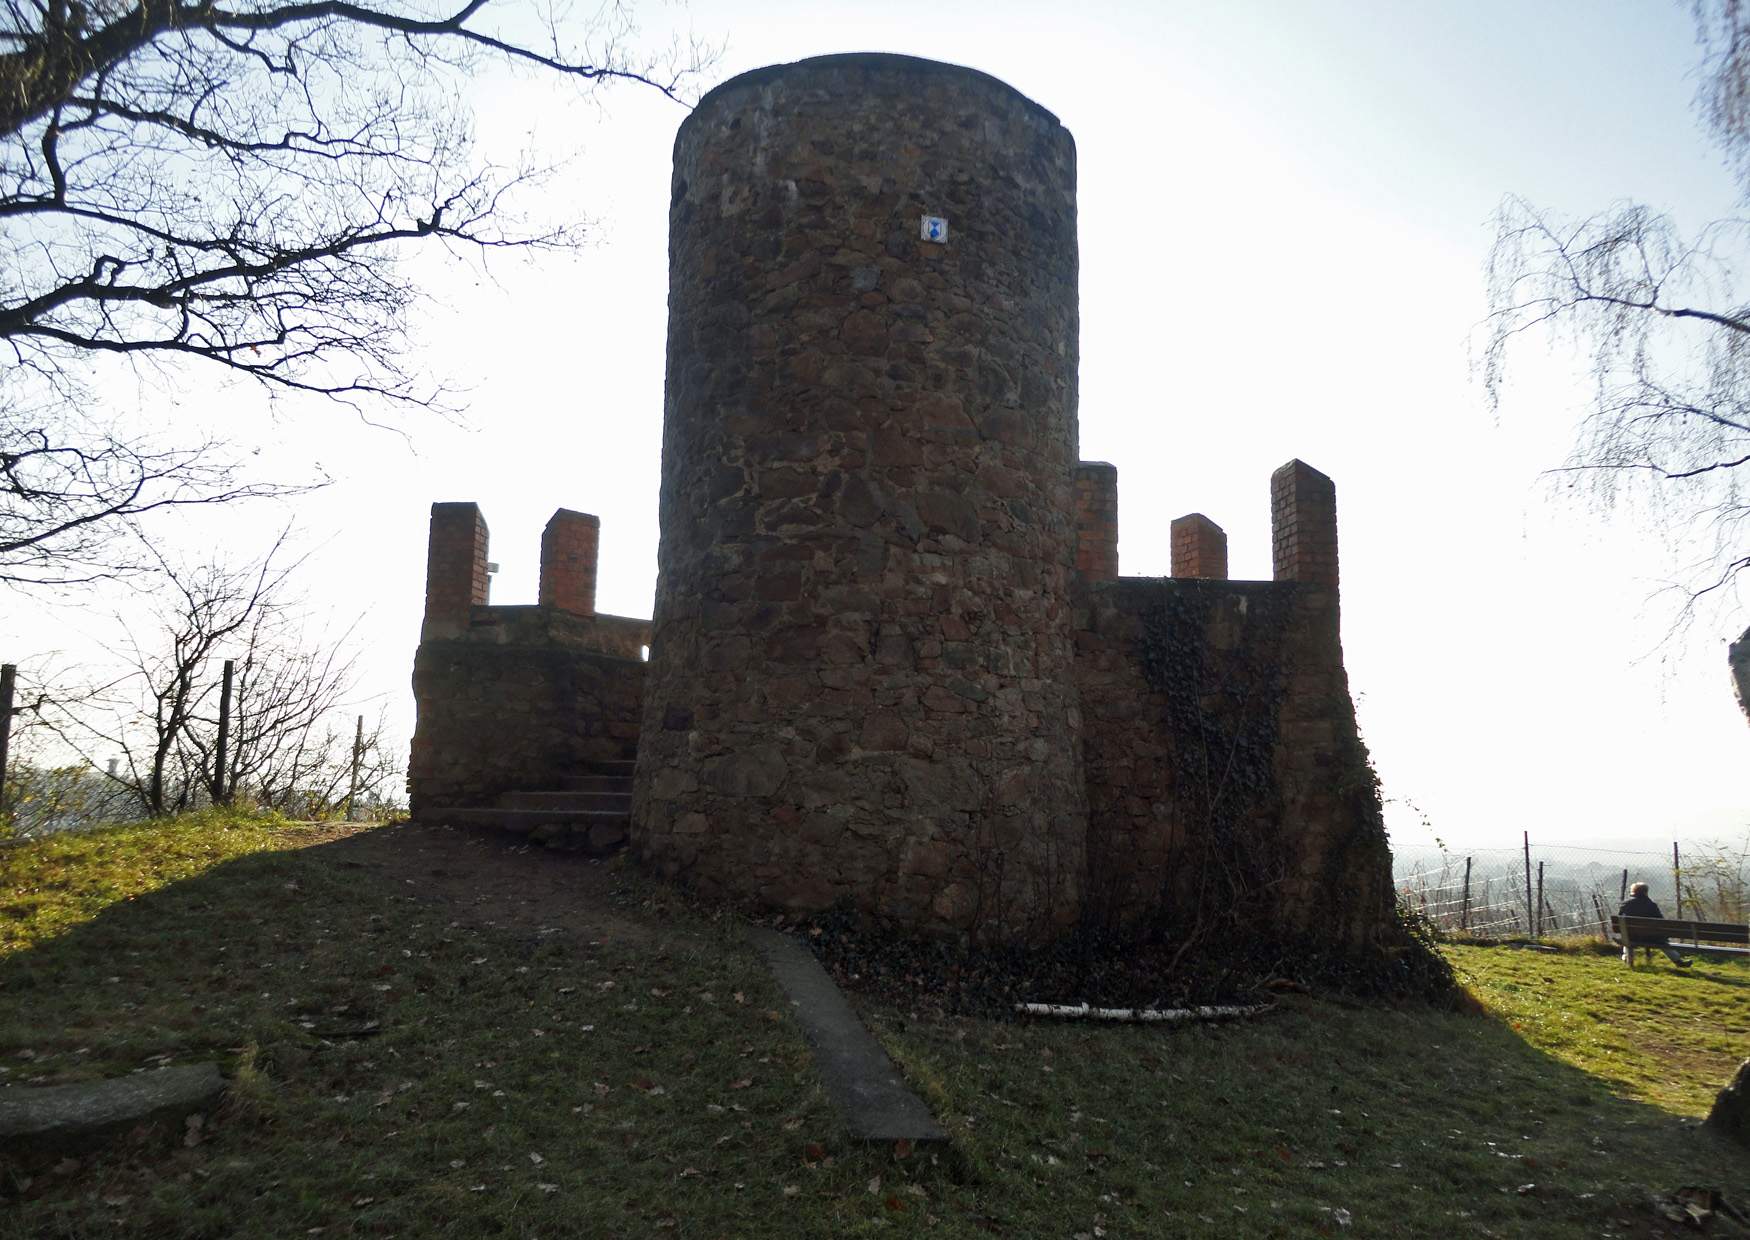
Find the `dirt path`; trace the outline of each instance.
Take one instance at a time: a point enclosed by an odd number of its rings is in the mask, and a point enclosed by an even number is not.
[[[628,881],[622,864],[520,844],[508,838],[438,826],[403,823],[385,826],[372,824],[310,824],[306,847],[319,850],[325,861],[339,866],[363,868],[421,898],[446,906],[455,919],[515,930],[558,930],[590,940],[653,941],[669,936],[653,919],[663,910],[648,908]]]

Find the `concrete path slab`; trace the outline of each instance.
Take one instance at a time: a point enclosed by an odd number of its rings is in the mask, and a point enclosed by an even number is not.
[[[864,1026],[808,947],[793,937],[768,929],[755,927],[750,934],[788,998],[813,1052],[828,1092],[845,1117],[852,1136],[870,1141],[940,1142],[948,1138],[925,1103],[909,1090],[889,1057]]]
[[[112,1079],[59,1086],[29,1087],[15,1086],[0,1091],[0,1149],[18,1154],[68,1150],[93,1144],[110,1135],[150,1123],[175,1123],[216,1103],[225,1086],[217,1064],[203,1063],[165,1068]]]

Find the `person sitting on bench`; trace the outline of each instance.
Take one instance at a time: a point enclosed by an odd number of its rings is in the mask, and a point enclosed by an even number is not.
[[[1632,954],[1636,946],[1647,949],[1658,948],[1678,967],[1687,968],[1692,963],[1670,945],[1664,936],[1642,937],[1637,931],[1632,940],[1625,926],[1623,938],[1622,960],[1632,965]],[[1621,904],[1618,914],[1623,917],[1652,918],[1663,919],[1663,914],[1657,903],[1650,898],[1646,882],[1636,882],[1630,886],[1630,898]]]

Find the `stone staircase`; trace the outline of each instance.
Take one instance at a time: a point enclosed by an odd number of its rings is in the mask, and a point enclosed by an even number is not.
[[[545,847],[604,856],[622,850],[628,839],[634,761],[627,759],[587,763],[582,774],[562,778],[560,789],[509,792],[499,796],[497,806],[445,810],[431,816],[452,826],[486,828],[514,834]]]

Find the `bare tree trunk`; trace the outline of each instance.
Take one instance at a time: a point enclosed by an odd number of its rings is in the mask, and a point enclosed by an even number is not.
[[[1750,627],[1737,640],[1729,646],[1728,657],[1735,693],[1741,708],[1750,719]]]

